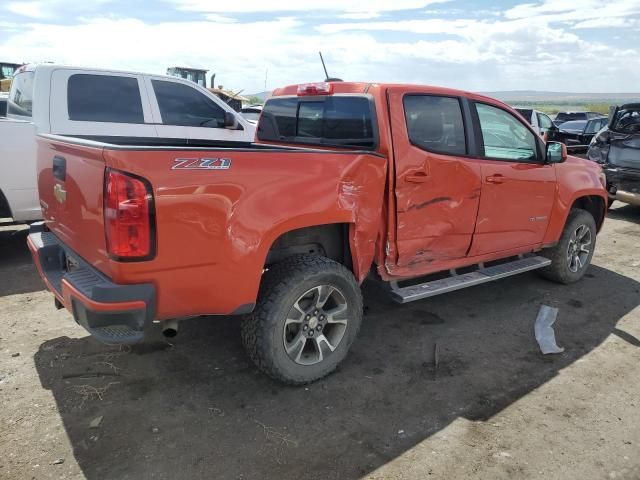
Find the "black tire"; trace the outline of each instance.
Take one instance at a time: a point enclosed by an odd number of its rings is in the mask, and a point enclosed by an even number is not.
[[[541,255],[547,257],[552,261],[551,265],[537,271],[544,277],[557,283],[568,284],[576,282],[582,278],[591,262],[596,244],[596,224],[592,215],[588,212],[584,210],[575,208],[571,210],[566,222],[565,227],[559,241],[555,246],[542,251]],[[585,255],[580,264],[576,263],[570,259],[569,248],[573,248],[576,238],[575,234],[578,229],[583,227],[588,229],[590,238],[589,252]],[[578,265],[580,265],[576,272],[571,269]]]
[[[613,204],[615,201],[615,199],[609,197],[608,199],[607,208],[608,209],[610,209]]]
[[[351,345],[357,336],[363,316],[363,303],[361,291],[352,273],[342,265],[325,257],[313,255],[295,255],[273,266],[264,274],[256,307],[253,313],[244,318],[241,330],[242,340],[248,355],[260,370],[278,381],[292,385],[303,385],[319,379],[331,373],[346,356]],[[318,314],[304,308],[299,329],[297,323],[286,323],[287,317],[296,316],[298,311],[293,305],[303,306],[308,301],[309,308],[314,309],[319,302],[313,295],[322,292],[333,292]],[[331,310],[326,310],[325,320],[320,321],[323,311],[334,297],[341,299],[340,307],[346,306],[346,312],[340,314],[348,317],[347,321],[342,319],[330,324]],[[298,328],[290,344],[303,344],[298,355],[292,354],[285,346],[291,328]],[[335,343],[333,352],[328,350],[330,343],[320,343],[320,335],[329,340],[329,330],[337,328],[341,331],[334,334],[334,338],[341,337]],[[314,327],[320,329],[314,339],[306,337]],[[313,364],[299,364],[307,358],[318,361]],[[307,351],[311,352],[306,356],[302,354]],[[303,297],[306,293],[312,297]],[[305,333],[301,330],[306,326]]]

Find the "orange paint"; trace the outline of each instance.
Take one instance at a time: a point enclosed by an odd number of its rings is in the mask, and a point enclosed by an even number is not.
[[[74,144],[72,140],[39,138],[39,187],[47,226],[63,243],[117,284],[153,283],[157,293],[156,319],[206,314],[229,314],[244,305],[255,303],[268,251],[281,234],[300,228],[335,223],[348,224],[354,275],[363,282],[373,263],[384,280],[406,278],[537,250],[558,241],[573,201],[583,196],[596,196],[606,201],[607,195],[599,181],[598,165],[570,157],[566,163],[550,165],[495,161],[477,157],[434,154],[413,146],[408,139],[402,100],[407,93],[445,95],[492,104],[518,114],[500,102],[464,92],[423,86],[335,83],[334,94],[367,93],[375,104],[379,134],[377,152],[358,152],[336,149],[279,149],[275,143],[271,150],[114,148],[103,144]],[[146,178],[153,188],[157,249],[154,259],[140,262],[114,262],[106,252],[103,211],[104,169],[113,168]],[[231,168],[224,170],[173,170],[176,158],[224,158],[231,159]],[[66,158],[67,177],[64,183],[53,178],[51,166],[55,154]],[[53,197],[54,184],[60,183],[68,194],[63,205]],[[275,90],[274,95],[296,95],[297,85]],[[63,303],[68,305],[70,296],[79,294],[67,283]],[[486,179],[502,176],[498,183]]]

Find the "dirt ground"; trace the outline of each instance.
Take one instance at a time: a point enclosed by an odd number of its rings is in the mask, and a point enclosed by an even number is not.
[[[161,340],[131,348],[108,347],[95,342],[63,311],[54,310],[53,297],[43,290],[25,246],[26,231],[10,225],[0,228],[0,479],[340,479],[503,479],[526,478],[565,479],[640,479],[640,209],[621,205],[614,207],[599,239],[594,263],[583,282],[565,287],[545,281],[532,273],[402,306],[391,303],[375,285],[365,285],[366,314],[361,334],[344,364],[335,374],[306,388],[282,387],[257,372],[242,352],[238,319],[214,317],[185,321],[172,345]],[[555,330],[563,354],[542,356],[534,339],[533,324],[541,303],[560,308]],[[435,344],[439,352],[437,369],[434,364]]]

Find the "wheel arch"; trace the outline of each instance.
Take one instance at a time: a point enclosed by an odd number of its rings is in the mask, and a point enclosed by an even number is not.
[[[294,255],[301,254],[315,254],[329,258],[343,265],[353,272],[354,260],[350,240],[351,222],[337,222],[331,223],[314,224],[282,230],[273,236],[265,256],[264,266],[267,267]]]
[[[7,199],[2,190],[1,188],[0,191],[0,218],[10,217],[13,218],[12,212],[9,204]]]
[[[591,214],[596,224],[597,233],[600,231],[603,224],[607,208],[605,200],[600,195],[584,195],[586,196],[581,196],[575,199],[569,210],[570,211],[576,208],[579,208],[584,210]]]

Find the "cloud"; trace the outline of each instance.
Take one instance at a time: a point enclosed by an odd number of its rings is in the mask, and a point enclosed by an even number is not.
[[[209,69],[209,73],[217,73],[216,82],[249,93],[263,90],[268,69],[267,89],[293,83],[321,80],[325,76],[316,53],[322,49],[330,75],[352,80],[426,83],[478,91],[520,89],[583,91],[630,91],[640,82],[637,42],[613,40],[613,35],[589,37],[589,30],[605,24],[618,26],[618,34],[638,17],[618,17],[618,13],[633,11],[633,2],[620,0],[621,6],[613,6],[610,14],[597,17],[590,0],[586,0],[585,10],[571,20],[565,19],[574,12],[564,0],[522,5],[499,15],[476,16],[475,12],[455,18],[443,18],[434,13],[412,13],[413,20],[387,20],[395,15],[386,11],[375,12],[370,9],[424,5],[425,1],[403,0],[365,4],[345,1],[339,13],[303,11],[299,4],[286,0],[274,0],[276,4],[261,3],[262,15],[245,16],[232,10],[251,8],[246,5],[216,5],[198,15],[186,15],[167,10],[164,21],[158,19],[124,18],[111,14],[96,18],[88,14],[68,26],[46,17],[21,22],[19,30],[0,22],[0,55],[8,60],[18,56],[18,61],[55,61],[61,63],[157,73],[164,73],[167,67],[180,64]],[[296,8],[293,14],[266,13],[266,9],[287,7]],[[321,8],[338,8],[338,0],[328,0]],[[221,39],[234,39],[229,42],[212,42],[212,35]],[[331,16],[337,20],[321,24],[317,21]],[[50,0],[59,4],[66,2],[68,12],[71,0]]]
[[[298,0],[273,0],[267,1],[261,0],[223,1],[197,0],[170,0],[178,9],[190,11],[218,13],[253,13],[276,12],[297,12],[324,11],[343,12],[368,15],[383,12],[389,12],[424,8],[430,5],[447,2],[452,0],[369,0],[365,2],[361,0],[322,0],[311,4]]]
[[[540,3],[530,3],[517,5],[505,12],[505,19],[528,19],[533,21],[550,23],[557,22],[574,22],[607,18],[623,18],[640,14],[640,0],[618,0],[604,3],[598,0],[546,0]]]
[[[28,1],[10,2],[4,6],[4,10],[20,16],[38,20],[50,19],[72,12],[76,14],[88,12],[97,11],[112,0],[95,0],[79,2],[75,0],[48,0],[44,1]]]
[[[216,23],[235,23],[238,21],[237,19],[221,15],[215,14],[206,14],[205,17],[207,20]]]
[[[587,20],[574,24],[572,28],[577,29],[607,28],[636,28],[640,25],[640,21],[638,19],[622,18],[608,18],[598,18]]]
[[[368,19],[377,18],[381,16],[381,14],[377,12],[363,12],[361,13],[347,13],[339,15],[338,14],[338,18],[341,18],[355,20],[364,20]]]

